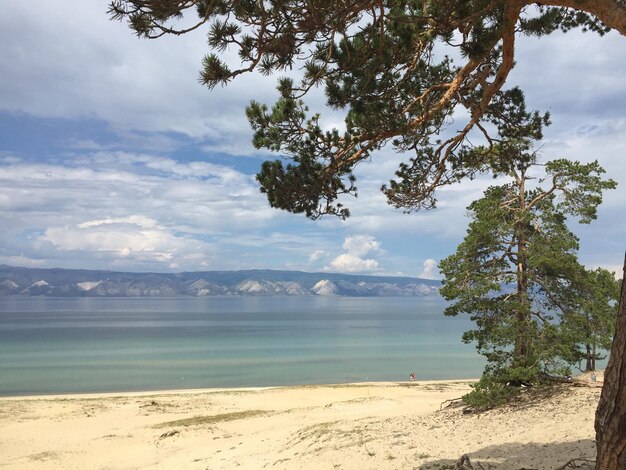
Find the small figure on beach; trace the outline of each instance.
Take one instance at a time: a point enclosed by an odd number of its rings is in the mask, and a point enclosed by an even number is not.
[[[594,373],[592,373],[591,376],[591,380],[592,382],[596,382],[597,380],[596,374]]]
[[[415,381],[416,379],[416,374],[415,372],[411,372],[409,375],[409,380],[411,381]]]

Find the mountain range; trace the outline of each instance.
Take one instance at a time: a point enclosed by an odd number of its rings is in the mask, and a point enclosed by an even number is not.
[[[0,265],[0,296],[18,295],[26,296],[77,297],[156,297],[241,295],[245,296],[304,295],[333,296],[412,296],[439,295],[440,281],[417,278],[356,275],[332,273],[311,273],[296,271],[259,270],[186,272],[178,273],[143,273],[90,270],[24,268]]]

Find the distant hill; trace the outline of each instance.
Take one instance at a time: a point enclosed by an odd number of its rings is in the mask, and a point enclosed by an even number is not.
[[[306,295],[329,296],[413,296],[438,295],[441,282],[418,278],[354,275],[331,273],[311,273],[296,271],[258,270],[189,272],[177,273],[140,273],[88,270],[23,268],[0,265],[0,296],[18,295],[26,296],[77,297],[163,297],[186,296],[269,296],[282,295],[295,296]]]

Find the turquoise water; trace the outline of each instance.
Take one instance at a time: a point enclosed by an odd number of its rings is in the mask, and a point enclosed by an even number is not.
[[[0,298],[0,395],[150,390],[189,388],[257,386],[406,380],[410,371],[415,371],[418,379],[469,378],[479,376],[484,363],[472,345],[461,344],[460,335],[471,326],[467,319],[443,317],[444,300],[431,297],[381,298],[261,297],[210,297],[206,298],[80,298],[72,299],[38,298]]]

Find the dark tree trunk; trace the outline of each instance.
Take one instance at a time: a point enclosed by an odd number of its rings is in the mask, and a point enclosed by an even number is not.
[[[596,348],[596,344],[594,343],[592,347],[592,353],[591,366],[591,370],[594,371],[596,370],[596,361],[597,357]]]
[[[590,372],[596,370],[596,361],[597,357],[596,346],[595,344],[586,344],[586,355],[585,357],[586,361],[586,365],[585,372]]]
[[[609,361],[605,372],[604,383],[596,415],[595,424],[597,448],[596,470],[626,470],[626,294],[625,283],[622,282],[615,337],[611,349]],[[626,276],[626,259],[625,257],[624,273]]]

